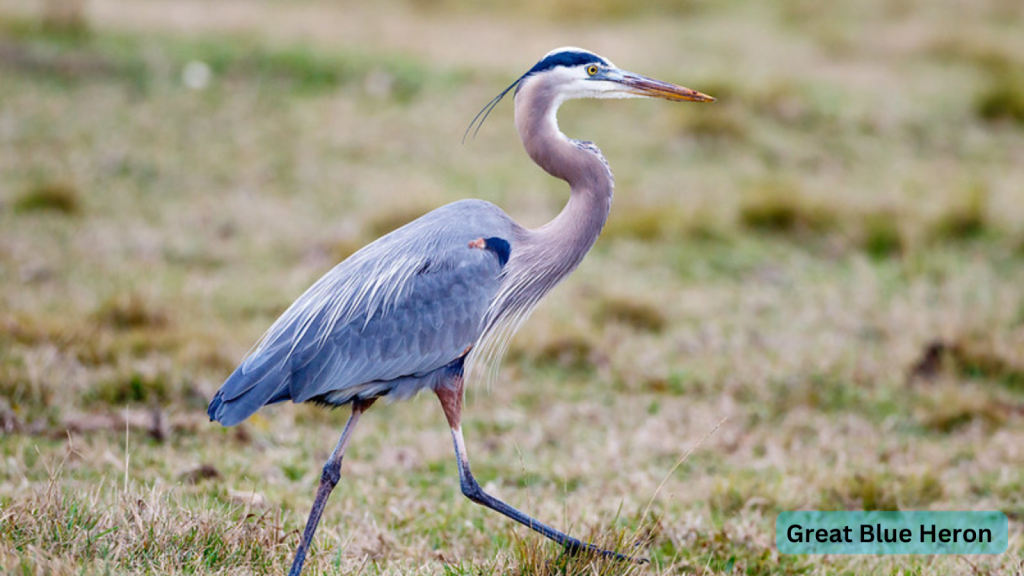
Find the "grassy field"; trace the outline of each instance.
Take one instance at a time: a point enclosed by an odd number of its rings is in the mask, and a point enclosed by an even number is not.
[[[205,403],[261,333],[311,282],[364,243],[434,207],[465,197],[487,198],[529,226],[548,221],[567,199],[565,185],[545,175],[524,156],[504,102],[475,139],[459,142],[476,110],[553,47],[569,44],[591,48],[626,68],[718,96],[712,106],[643,102],[571,102],[559,117],[567,134],[600,144],[617,175],[617,195],[608,226],[584,265],[541,306],[514,342],[495,384],[471,383],[464,426],[476,477],[494,494],[561,528],[627,550],[637,541],[651,564],[634,567],[563,557],[557,547],[462,497],[445,420],[433,396],[373,408],[360,424],[307,565],[308,574],[1018,574],[1024,559],[1024,5],[1014,0],[653,1],[639,11],[625,0],[493,2],[394,0],[368,5],[244,0],[93,0],[84,19],[40,13],[31,3],[1,0],[0,25],[0,572],[16,574],[282,574],[298,541],[323,464],[348,414],[292,405],[270,407],[232,430],[206,422]],[[1010,517],[1010,550],[1001,556],[783,556],[773,546],[776,514],[799,510],[1002,510]]]

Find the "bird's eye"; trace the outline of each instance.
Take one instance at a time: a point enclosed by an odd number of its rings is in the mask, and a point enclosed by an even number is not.
[[[598,71],[598,67],[595,65],[592,65],[588,66],[587,71],[588,75],[592,76],[596,75]]]

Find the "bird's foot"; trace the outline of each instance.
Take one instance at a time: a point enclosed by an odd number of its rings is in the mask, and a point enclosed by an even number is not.
[[[625,562],[633,562],[639,564],[644,564],[649,563],[648,559],[638,556],[627,555],[598,547],[592,544],[586,543],[574,539],[564,544],[565,553],[571,556],[576,556],[582,554],[591,554],[598,555],[613,560]]]

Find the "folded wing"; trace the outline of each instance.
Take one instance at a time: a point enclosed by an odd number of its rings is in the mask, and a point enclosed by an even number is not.
[[[211,402],[208,412],[211,418],[229,426],[242,421],[265,404],[287,400],[343,403],[374,382],[382,385],[368,387],[386,393],[389,381],[423,376],[456,360],[479,338],[489,304],[497,292],[506,256],[472,246],[474,239],[508,234],[508,219],[493,205],[477,201],[465,201],[445,206],[372,243],[331,270],[298,299],[267,332],[260,343],[227,380]]]

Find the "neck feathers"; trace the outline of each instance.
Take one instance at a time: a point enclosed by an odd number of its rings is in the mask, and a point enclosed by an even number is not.
[[[571,190],[569,202],[553,220],[537,229],[521,229],[502,274],[501,286],[490,307],[480,345],[471,353],[470,372],[480,376],[483,369],[491,379],[496,375],[497,362],[504,352],[509,340],[543,296],[576,268],[595,242],[608,217],[613,191],[613,177],[603,156],[594,144],[569,139],[558,130],[556,114],[562,99],[549,78],[533,76],[520,85],[515,98],[516,125],[528,155],[548,173],[569,183]]]
[[[515,101],[516,125],[527,153],[546,172],[569,183],[571,190],[569,201],[561,213],[552,221],[536,230],[538,244],[546,244],[550,254],[558,254],[562,264],[567,266],[566,274],[576,267],[596,240],[608,217],[613,191],[614,179],[606,161],[598,148],[591,143],[571,140],[558,129],[556,113],[563,100],[557,93],[557,87],[551,79],[537,77],[528,80],[521,86]]]
[[[485,334],[488,342],[494,337],[501,342],[499,350],[543,296],[575,269],[596,241],[608,217],[613,190],[613,178],[599,150],[592,144],[571,140],[559,131],[555,116],[560,100],[543,78],[524,83],[516,97],[516,124],[527,152],[534,161],[552,175],[568,182],[571,188],[570,198],[563,210],[551,221],[539,228],[522,230],[503,273],[502,285],[492,305]]]

